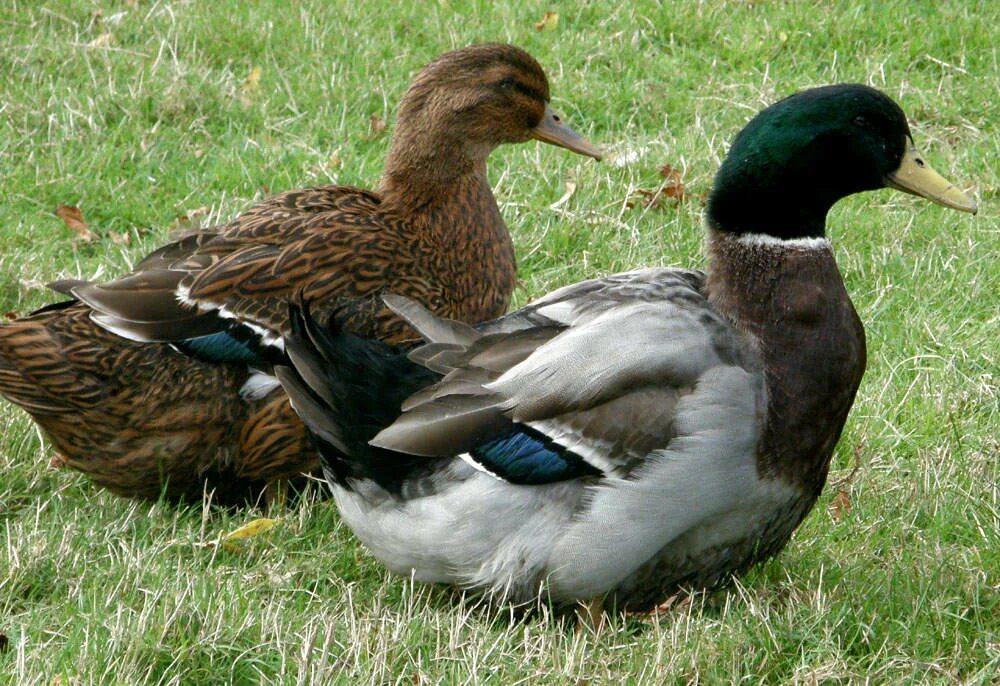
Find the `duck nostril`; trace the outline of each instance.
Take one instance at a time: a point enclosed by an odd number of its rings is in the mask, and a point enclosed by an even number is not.
[[[925,165],[924,161],[920,158],[915,158],[915,164],[919,167],[924,167]]]
[[[559,116],[554,114],[553,116],[553,120],[556,122],[560,122],[561,120]]]

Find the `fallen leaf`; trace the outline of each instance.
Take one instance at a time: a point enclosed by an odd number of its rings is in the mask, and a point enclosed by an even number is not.
[[[844,490],[839,490],[832,499],[830,507],[832,516],[835,522],[840,523],[846,515],[850,513],[851,509],[851,501],[848,492]]]
[[[381,135],[387,129],[387,123],[385,119],[375,115],[371,115],[369,121],[370,129],[375,136]]]
[[[665,164],[659,168],[659,174],[666,180],[661,186],[661,192],[668,197],[674,198],[680,201],[686,200],[687,195],[681,179],[681,172],[669,164]]]
[[[259,93],[262,70],[258,65],[252,68],[240,87],[240,102],[245,106],[249,106]]]
[[[559,16],[558,12],[552,11],[546,11],[541,21],[534,24],[534,28],[538,31],[551,31],[556,29],[558,24]]]
[[[110,232],[110,236],[112,240],[115,244],[122,245],[129,245],[131,241],[131,234],[126,232],[120,233],[114,232]]]
[[[223,549],[229,552],[239,552],[242,548],[241,542],[247,539],[255,537],[271,529],[278,524],[281,520],[275,519],[260,518],[253,520],[231,532],[223,537],[220,542]]]
[[[78,234],[78,239],[87,242],[95,240],[98,237],[90,231],[83,218],[82,212],[75,206],[60,205],[56,208],[55,213],[64,223],[69,229]]]
[[[661,187],[654,190],[644,189],[640,188],[635,190],[635,194],[640,197],[634,200],[630,199],[625,205],[629,208],[633,208],[641,203],[644,208],[656,210],[662,210],[668,207],[668,199],[674,198],[678,200],[683,199],[676,196],[672,195],[670,190]]]
[[[52,457],[50,458],[49,463],[50,468],[57,469],[63,468],[67,464],[67,460],[62,454],[58,453],[53,453]]]
[[[557,201],[550,205],[550,209],[557,209],[566,203],[572,196],[575,193],[577,186],[574,181],[565,181],[565,192]]]
[[[677,169],[668,164],[664,164],[657,170],[662,178],[667,179],[673,182],[680,183],[681,175]]]
[[[642,203],[644,207],[651,209],[666,209],[669,199],[680,203],[689,198],[682,181],[680,171],[668,164],[665,164],[658,168],[658,172],[664,180],[656,190],[637,189],[636,193],[643,198]],[[625,204],[630,208],[636,206],[636,202],[631,200]]]
[[[17,314],[13,312],[7,312],[3,315],[9,320],[13,320],[17,319]]]

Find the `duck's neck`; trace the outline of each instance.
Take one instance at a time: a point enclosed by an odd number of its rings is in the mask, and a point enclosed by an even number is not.
[[[783,478],[800,486],[813,498],[823,487],[831,457],[864,372],[866,356],[864,331],[845,288],[828,242],[823,237],[785,241],[754,234],[736,234],[710,229],[709,242],[710,261],[706,293],[713,306],[757,341],[764,361],[768,399],[765,428],[758,451],[758,468],[763,477]]]
[[[427,265],[450,300],[435,310],[437,314],[475,323],[505,314],[516,280],[516,262],[512,240],[498,208],[487,176],[485,160],[490,151],[428,132],[418,136],[404,130],[396,138],[386,164],[380,189],[383,209],[404,219],[425,252]],[[485,280],[482,276],[484,269],[489,273]]]
[[[792,170],[776,165],[769,165],[751,174],[737,165],[727,164],[720,172],[710,196],[707,211],[715,226],[731,234],[764,234],[785,238],[800,237],[823,238],[825,231],[826,217],[830,209],[843,194],[839,189],[832,189],[812,181],[813,173],[809,170]],[[738,182],[731,182],[727,174],[739,173]]]
[[[409,215],[418,214],[449,199],[449,194],[457,192],[465,196],[474,196],[483,203],[496,206],[487,178],[486,159],[491,150],[464,142],[445,131],[425,130],[405,125],[395,134],[385,165],[379,191],[385,205]]]

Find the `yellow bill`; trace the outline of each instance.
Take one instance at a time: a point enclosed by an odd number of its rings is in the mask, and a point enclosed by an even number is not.
[[[886,182],[889,187],[923,197],[943,206],[974,214],[978,211],[977,204],[953,184],[932,169],[911,143],[904,155],[899,167],[887,176]]]

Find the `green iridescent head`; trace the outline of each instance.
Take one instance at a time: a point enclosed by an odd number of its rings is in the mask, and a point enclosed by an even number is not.
[[[806,90],[784,99],[757,114],[736,137],[716,177],[708,206],[709,224],[717,229],[734,233],[764,233],[780,238],[820,237],[824,234],[826,213],[838,200],[856,192],[892,187],[926,197],[934,202],[963,211],[976,212],[976,204],[932,170],[916,151],[904,113],[894,101],[876,89],[857,84],[842,84]]]

